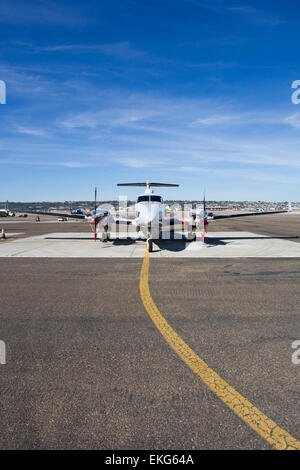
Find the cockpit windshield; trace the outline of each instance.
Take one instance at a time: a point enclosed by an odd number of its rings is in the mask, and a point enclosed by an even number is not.
[[[137,200],[137,203],[142,202],[148,201],[153,202],[157,202],[162,203],[162,197],[157,195],[142,195],[144,196],[139,196]]]

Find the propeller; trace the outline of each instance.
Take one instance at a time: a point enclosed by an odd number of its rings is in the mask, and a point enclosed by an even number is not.
[[[96,243],[97,237],[97,223],[95,219],[94,220],[92,223],[94,226],[94,240]],[[95,187],[95,192],[94,207],[95,212],[97,208],[97,187]]]
[[[91,224],[93,232],[94,232],[94,239],[96,243],[97,237],[97,230],[98,224],[100,224],[105,218],[109,216],[109,211],[105,209],[97,209],[97,187],[95,187],[95,193],[94,208],[95,210],[90,214],[92,218]]]
[[[204,243],[205,241],[206,225],[206,202],[205,195],[205,191],[204,189],[203,206],[203,230],[201,234],[202,238],[202,242]]]

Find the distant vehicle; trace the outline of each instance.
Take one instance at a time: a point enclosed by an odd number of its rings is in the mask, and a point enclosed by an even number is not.
[[[23,217],[24,218],[28,217],[28,214],[19,214],[18,217]]]
[[[65,217],[59,217],[58,220],[59,221],[61,222],[69,220]]]
[[[70,214],[75,215],[86,215],[86,211],[82,209],[78,209],[70,212],[72,213]]]

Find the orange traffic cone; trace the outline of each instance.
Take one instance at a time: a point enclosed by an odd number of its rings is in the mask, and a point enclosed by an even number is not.
[[[6,236],[4,228],[2,228],[1,234],[0,238],[2,239],[6,239]]]

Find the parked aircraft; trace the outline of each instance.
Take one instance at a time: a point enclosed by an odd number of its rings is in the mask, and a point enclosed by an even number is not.
[[[147,186],[143,195],[138,196],[136,204],[136,217],[133,219],[121,219],[117,222],[130,224],[136,226],[137,231],[141,231],[147,239],[147,246],[150,253],[153,248],[153,239],[159,239],[161,235],[162,227],[167,224],[173,225],[178,222],[185,225],[188,241],[196,240],[196,230],[201,231],[202,241],[205,242],[205,235],[207,232],[207,228],[209,221],[227,218],[244,217],[262,215],[275,214],[289,212],[291,209],[290,204],[288,210],[261,212],[253,212],[233,214],[215,215],[211,212],[206,210],[205,194],[203,201],[203,207],[192,211],[191,210],[188,219],[171,219],[165,217],[165,210],[162,197],[153,193],[150,187],[177,187],[180,185],[174,184],[145,182],[143,183],[126,183],[118,184],[118,186]]]
[[[111,215],[110,211],[97,207],[97,190],[95,187],[95,202],[93,210],[73,213],[69,214],[64,213],[37,211],[25,211],[29,213],[86,220],[90,222],[96,242],[98,229],[101,228],[102,232],[101,240],[104,242],[108,241],[110,236],[109,231],[112,224],[123,224],[135,226],[137,232],[140,232],[146,239],[147,247],[150,253],[153,249],[153,240],[160,238],[163,227],[174,228],[174,224],[180,223],[185,226],[187,239],[190,241],[196,239],[197,229],[201,234],[202,239],[205,243],[205,236],[209,222],[216,220],[232,218],[264,215],[284,213],[291,211],[291,206],[286,210],[258,212],[251,212],[230,214],[216,215],[206,210],[206,206],[205,195],[203,202],[203,207],[189,212],[187,218],[177,219],[166,217],[165,212],[165,208],[162,197],[154,193],[151,187],[178,187],[178,184],[147,182],[137,183],[121,183],[117,186],[127,186],[146,187],[144,193],[138,196],[135,206],[135,217],[131,219],[124,217],[116,218]]]
[[[51,216],[63,218],[68,218],[80,220],[84,220],[88,221],[91,225],[94,236],[95,242],[97,238],[97,232],[100,227],[104,228],[103,229],[102,241],[107,241],[108,237],[108,224],[110,216],[110,212],[108,210],[97,207],[97,188],[95,188],[95,196],[94,209],[85,211],[82,210],[74,212],[68,213],[56,212],[42,211],[38,211],[28,210],[23,212],[34,214]]]
[[[5,206],[5,208],[4,209],[0,209],[0,217],[14,217],[15,215],[15,213],[9,210],[8,201],[6,201]]]

